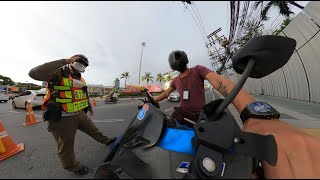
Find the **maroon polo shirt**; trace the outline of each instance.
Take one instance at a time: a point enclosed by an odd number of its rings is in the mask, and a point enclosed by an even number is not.
[[[170,85],[170,86],[178,91],[180,95],[180,106],[182,109],[187,111],[195,115],[199,115],[201,109],[205,104],[205,97],[204,84],[205,76],[212,71],[205,67],[200,65],[190,68],[190,72],[187,76],[182,78],[178,76],[174,78]],[[189,100],[183,100],[183,93],[184,89],[188,89],[189,91]]]

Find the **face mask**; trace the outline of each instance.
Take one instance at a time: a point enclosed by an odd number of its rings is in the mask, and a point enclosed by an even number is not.
[[[76,70],[81,73],[84,73],[85,71],[85,67],[86,69],[85,65],[82,64],[77,62],[73,62],[75,63],[72,63],[72,67]]]

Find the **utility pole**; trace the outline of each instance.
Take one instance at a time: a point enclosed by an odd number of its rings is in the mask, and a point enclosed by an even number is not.
[[[213,69],[217,70],[219,66],[218,63],[219,65],[220,54],[218,50],[215,45],[215,42],[219,40],[217,39],[213,39],[213,36],[216,37],[215,34],[223,29],[219,28],[213,32],[207,36],[207,37],[209,41],[210,42],[206,45],[208,49],[211,62],[211,63],[213,67]],[[213,50],[212,51],[212,46],[215,49]]]
[[[141,45],[142,47],[141,57],[140,60],[139,73],[139,86],[140,84],[140,80],[141,70],[141,66],[143,51],[144,46],[145,48],[146,43],[144,42],[143,41]]]
[[[214,69],[218,70],[225,62],[223,61],[226,61],[226,55],[223,55],[223,53],[226,54],[227,46],[229,45],[229,41],[223,36],[220,37],[216,34],[222,30],[221,27],[219,28],[207,36],[209,43],[208,42],[207,47],[209,50],[209,54],[211,62],[212,65]],[[213,45],[218,41],[219,43],[219,45],[224,48],[221,48],[217,49],[217,47]],[[212,52],[212,48],[213,46],[214,50]],[[225,52],[221,52],[224,50],[225,50]],[[215,39],[212,38],[215,37]],[[209,48],[210,45],[210,50]]]

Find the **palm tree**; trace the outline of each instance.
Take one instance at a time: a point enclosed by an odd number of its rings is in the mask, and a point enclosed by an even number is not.
[[[287,17],[288,19],[290,16],[290,14],[294,14],[291,10],[290,12],[289,4],[291,4],[301,9],[305,8],[294,1],[269,1],[265,7],[263,9],[261,13],[261,19],[264,21],[268,19],[267,14],[271,7],[277,7],[279,10],[280,14]],[[264,6],[263,5],[263,2],[265,1],[256,1],[255,4],[255,8],[256,8],[260,5]]]
[[[164,74],[163,76],[160,72],[158,75],[157,73],[157,79],[155,80],[161,83],[163,80],[164,82]]]
[[[192,2],[190,1],[182,1],[184,4],[184,2],[190,4],[192,4]]]
[[[165,76],[164,77],[164,82],[169,82],[173,80],[172,76],[169,74]]]
[[[146,80],[147,82],[147,86],[149,81],[153,82],[153,77],[152,77],[150,72],[146,72],[144,76],[143,75],[141,79],[143,80],[142,81]]]
[[[125,78],[125,86],[126,88],[126,83],[128,78],[130,77],[129,72],[125,71],[127,72],[122,73],[120,78],[123,79],[121,78]]]

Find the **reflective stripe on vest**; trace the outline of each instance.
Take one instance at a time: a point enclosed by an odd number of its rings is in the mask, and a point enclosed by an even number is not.
[[[56,98],[56,102],[61,103],[72,103],[72,99],[64,99]]]
[[[71,88],[72,87],[60,86],[54,86],[54,89],[57,90],[70,90]]]
[[[54,89],[59,91],[59,98],[55,98],[55,102],[63,104],[62,105],[62,107],[64,111],[69,112],[76,112],[85,108],[88,107],[88,100],[86,94],[83,90],[83,88],[78,88],[73,87],[73,79],[70,74],[68,78],[63,77],[61,82],[61,86],[54,86]],[[82,86],[85,86],[86,84],[83,78],[81,78],[80,84],[80,86],[82,81]],[[79,83],[78,82],[78,87],[79,87]]]
[[[65,109],[69,110],[66,112],[76,112],[85,108],[88,106],[88,100],[84,100],[82,101],[81,101],[69,103],[62,104],[62,106],[65,111]]]

